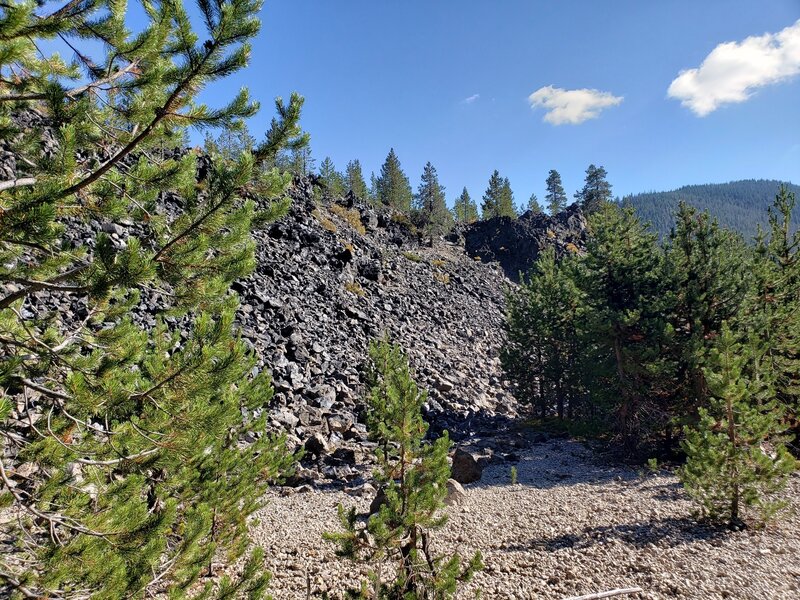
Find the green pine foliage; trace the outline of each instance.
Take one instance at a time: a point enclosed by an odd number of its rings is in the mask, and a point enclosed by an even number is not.
[[[411,212],[413,195],[408,178],[401,168],[400,161],[392,147],[381,169],[380,175],[374,181],[375,195],[378,203],[408,214]]]
[[[432,243],[434,239],[443,235],[453,227],[453,217],[446,204],[444,187],[439,183],[438,176],[435,167],[428,161],[423,171],[417,193],[414,198],[414,220],[417,227]]]
[[[345,176],[337,171],[333,162],[330,157],[326,157],[320,164],[318,176],[320,181],[324,187],[325,193],[332,197],[340,197],[344,195],[346,191]]]
[[[453,210],[453,214],[456,222],[469,224],[478,220],[478,209],[476,203],[471,197],[466,187],[464,187],[461,194],[456,200]]]
[[[346,190],[352,192],[356,198],[367,201],[371,198],[364,178],[361,165],[359,160],[356,159],[347,163],[344,179],[344,186]]]
[[[600,210],[603,204],[608,203],[612,201],[611,185],[607,182],[607,171],[601,166],[597,168],[594,164],[590,164],[586,171],[584,187],[575,193],[574,198],[579,202],[581,207],[585,213],[589,214]]]
[[[567,205],[567,197],[564,190],[560,174],[555,170],[550,170],[546,182],[546,188],[547,192],[545,198],[548,211],[552,217],[565,209]]]
[[[539,203],[536,194],[533,192],[529,198],[527,205],[523,208],[525,209],[518,212],[523,213],[528,211],[534,214],[542,214],[542,208]]]
[[[490,178],[488,186],[482,200],[481,209],[483,219],[488,219],[496,217],[516,217],[516,211],[514,205],[514,199],[509,180],[500,176],[499,171],[495,170]]]
[[[482,566],[479,552],[464,565],[458,553],[448,556],[436,554],[430,546],[430,533],[444,525],[447,516],[442,512],[450,470],[447,459],[450,443],[447,433],[432,442],[425,441],[428,426],[420,413],[427,396],[414,382],[407,358],[398,347],[383,340],[370,345],[371,366],[368,374],[367,421],[371,438],[376,444],[375,456],[377,464],[375,478],[382,488],[383,500],[378,510],[364,523],[358,519],[355,509],[346,510],[340,504],[339,515],[344,532],[325,534],[325,538],[338,544],[338,555],[369,565],[388,563],[395,577],[384,581],[377,570],[371,577],[371,592],[366,582],[360,591],[351,592],[353,597],[399,600],[434,600],[454,598],[459,583],[467,581]]]
[[[0,87],[0,136],[18,163],[14,178],[0,182],[0,434],[5,452],[0,471],[5,488],[0,498],[19,512],[0,559],[0,580],[15,596],[118,598],[167,594],[171,597],[262,597],[268,580],[258,551],[252,555],[241,579],[198,586],[198,578],[212,573],[214,557],[228,561],[246,552],[246,519],[257,508],[266,483],[286,472],[293,462],[282,439],[263,435],[250,444],[248,434],[265,430],[263,411],[273,394],[267,374],[256,370],[256,358],[240,338],[233,322],[238,303],[228,286],[254,267],[252,229],[286,211],[285,193],[291,176],[269,167],[283,148],[298,150],[307,140],[298,127],[302,97],[276,102],[277,114],[263,142],[249,152],[217,147],[199,180],[197,153],[164,151],[184,143],[187,127],[233,129],[258,109],[243,89],[222,109],[196,103],[196,93],[246,66],[250,41],[259,31],[260,1],[233,0],[223,3],[197,2],[204,31],[198,36],[182,3],[144,3],[145,24],[138,32],[126,29],[126,3],[77,1],[55,6],[16,1],[0,6],[0,37],[3,41]],[[73,63],[40,54],[41,42],[56,37],[100,50],[93,56],[78,52]],[[136,307],[148,303],[158,308],[152,323],[136,318]],[[163,209],[165,194],[173,207]]]
[[[748,347],[738,342],[730,328],[724,325],[716,346],[712,349],[706,374],[712,398],[709,408],[700,408],[700,420],[695,427],[687,427],[683,444],[688,459],[679,474],[688,493],[700,504],[703,514],[713,519],[723,520],[734,526],[740,525],[747,509],[752,509],[759,521],[770,520],[786,503],[775,496],[785,487],[787,477],[797,466],[785,446],[785,426],[779,404],[775,400],[759,401],[759,383],[746,376],[747,364],[753,358]]]

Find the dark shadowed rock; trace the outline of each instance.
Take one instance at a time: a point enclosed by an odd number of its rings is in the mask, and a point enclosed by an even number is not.
[[[460,449],[456,449],[452,458],[451,474],[453,479],[459,483],[464,484],[472,483],[480,480],[483,468],[475,458],[469,453]]]

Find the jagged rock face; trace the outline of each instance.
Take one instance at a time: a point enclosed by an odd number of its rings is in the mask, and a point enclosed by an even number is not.
[[[541,213],[536,214],[527,212],[517,219],[499,217],[474,223],[463,231],[464,246],[468,255],[478,257],[485,261],[496,261],[501,265],[507,277],[518,283],[521,274],[527,273],[536,261],[540,252],[545,248],[551,246],[555,248],[557,258],[572,252],[580,252],[585,246],[587,234],[586,219],[577,204],[573,204],[564,211],[552,217]]]
[[[298,184],[290,213],[265,231],[256,234],[258,265],[254,274],[234,285],[243,302],[240,313],[243,334],[260,355],[259,367],[271,370],[276,393],[269,411],[273,428],[285,430],[296,443],[306,445],[306,467],[317,466],[326,477],[349,480],[357,475],[355,468],[368,444],[365,425],[363,372],[370,340],[386,334],[409,355],[419,386],[429,391],[425,414],[435,432],[447,428],[457,440],[496,417],[509,418],[516,416],[516,402],[502,373],[499,356],[502,340],[504,287],[511,284],[495,264],[485,264],[466,255],[461,246],[443,242],[432,247],[422,247],[401,216],[360,205],[352,198],[314,204],[304,181]]]

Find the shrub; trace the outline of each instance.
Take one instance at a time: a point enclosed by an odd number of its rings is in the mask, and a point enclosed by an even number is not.
[[[358,282],[348,282],[344,284],[345,290],[358,296],[361,297],[365,296],[365,291]]]
[[[332,212],[344,220],[357,232],[362,235],[366,234],[366,230],[361,220],[360,213],[356,210],[347,208],[337,204],[332,204],[330,208],[331,212]]]
[[[407,252],[407,251],[402,253],[403,256],[407,259],[413,262],[417,263],[422,261],[422,259],[418,254],[411,252]]]
[[[314,209],[311,214],[320,224],[324,229],[332,233],[337,233],[337,228],[335,224],[318,210],[319,209]]]

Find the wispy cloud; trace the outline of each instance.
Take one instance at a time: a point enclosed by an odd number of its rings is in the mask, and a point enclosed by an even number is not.
[[[554,125],[571,124],[579,124],[591,119],[598,117],[602,110],[619,104],[623,101],[623,97],[614,96],[613,94],[593,89],[582,89],[568,90],[551,86],[539,88],[528,97],[532,108],[543,108],[547,109],[543,120]]]
[[[472,104],[476,102],[480,98],[480,94],[475,94],[463,99],[460,104]]]
[[[716,46],[698,67],[682,71],[672,82],[668,90],[669,96],[680,100],[682,104],[699,116],[706,116],[724,104],[745,102],[758,88],[788,79],[800,73],[800,19],[794,24],[778,32],[749,37],[740,42],[725,42]]]

